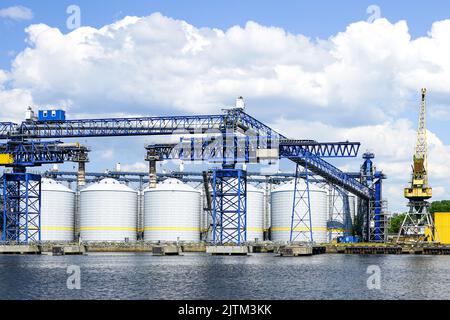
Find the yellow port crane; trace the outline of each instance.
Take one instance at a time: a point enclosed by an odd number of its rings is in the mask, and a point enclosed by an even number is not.
[[[404,189],[404,195],[406,199],[419,201],[432,198],[432,188],[428,184],[427,161],[427,145],[426,122],[426,104],[425,100],[426,94],[426,89],[423,87],[421,91],[422,95],[419,117],[419,121],[415,151],[413,158],[412,175],[410,187]]]
[[[429,242],[436,242],[435,228],[432,215],[429,210],[430,204],[426,201],[432,197],[432,189],[429,185],[428,179],[427,162],[427,154],[428,150],[426,128],[426,89],[422,87],[421,94],[421,103],[419,113],[419,120],[415,150],[413,158],[412,172],[410,186],[404,189],[404,197],[409,200],[408,204],[409,210],[406,214],[398,234],[397,243],[400,239],[407,240],[411,240],[417,243],[428,241]]]

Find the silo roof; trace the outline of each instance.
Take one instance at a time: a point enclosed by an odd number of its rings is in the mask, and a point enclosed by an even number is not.
[[[69,192],[75,192],[62,184],[52,179],[48,178],[42,178],[41,183],[41,190],[44,191],[50,191]]]
[[[276,192],[293,191],[294,189],[295,179],[293,179],[288,182],[274,189],[272,192]],[[326,190],[320,187],[313,183],[309,183],[309,190],[312,191],[321,191],[325,192]],[[306,184],[304,180],[303,179],[299,179],[298,183],[300,187],[301,187],[303,191],[305,187],[306,189]]]
[[[114,179],[110,178],[106,178],[96,183],[92,184],[81,191],[81,192],[92,191],[113,191],[132,192],[136,192],[136,191]]]
[[[186,184],[179,180],[174,178],[168,178],[161,182],[156,185],[156,188],[147,188],[143,191],[145,192],[150,191],[161,191],[165,190],[170,191],[184,191],[195,192],[202,193],[198,190],[197,190],[193,187],[187,184]]]

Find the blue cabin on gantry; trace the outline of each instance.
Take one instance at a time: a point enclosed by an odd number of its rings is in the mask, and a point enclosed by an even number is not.
[[[63,110],[39,110],[38,115],[38,121],[64,121],[65,119],[65,111]]]

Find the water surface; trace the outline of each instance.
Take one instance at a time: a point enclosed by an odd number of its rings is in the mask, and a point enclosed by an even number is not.
[[[325,254],[309,257],[282,258],[269,254],[255,254],[245,257],[211,256],[203,254],[186,254],[182,256],[173,256],[159,257],[146,254],[93,253],[82,256],[28,256],[24,255],[0,256],[0,299],[450,299],[450,256],[430,256],[380,255],[374,256]],[[81,271],[81,290],[69,290],[66,283],[69,276],[66,269],[72,265],[79,266]],[[367,268],[372,265],[378,266],[380,269],[381,289],[369,290],[367,286]]]

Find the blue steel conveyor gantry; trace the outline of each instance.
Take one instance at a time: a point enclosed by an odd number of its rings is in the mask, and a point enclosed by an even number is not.
[[[33,121],[31,120],[23,122],[19,125],[13,123],[7,122],[0,123],[0,139],[24,138],[25,139],[48,139],[90,137],[127,136],[152,135],[186,134],[203,133],[213,130],[220,132],[227,129],[245,131],[249,130],[258,134],[270,136],[278,134],[269,127],[257,120],[242,112],[238,112],[234,110],[230,110],[226,114],[216,115],[182,116],[145,117],[125,118],[85,119],[57,121]]]
[[[31,167],[40,166],[45,164],[49,164],[69,162],[87,162],[89,149],[77,143],[64,143],[60,141],[17,141],[12,140],[5,144],[0,144],[0,154],[12,155],[11,160],[0,164],[7,167],[11,167],[17,169],[22,168],[24,172],[26,167]]]
[[[308,170],[299,171],[300,166],[308,169],[313,173],[321,176],[330,182],[362,198],[367,199],[371,198],[371,189],[322,159],[320,157],[356,157],[360,146],[359,143],[346,142],[330,143],[320,143],[309,140],[291,140],[278,136],[274,138],[261,136],[253,137],[238,135],[222,135],[210,137],[192,138],[187,139],[182,138],[178,144],[159,144],[147,146],[147,160],[151,161],[173,159],[180,159],[186,161],[202,161],[217,162],[229,168],[238,163],[258,163],[263,160],[270,160],[275,161],[281,158],[288,158],[297,164],[295,189],[294,194],[291,233],[290,237],[291,241],[304,241],[313,242],[311,222],[311,210],[309,194],[309,177]],[[240,201],[241,195],[238,181],[232,187],[228,182],[224,182],[220,172],[213,170],[213,177],[211,183],[216,200],[212,215],[214,240],[218,237],[220,243],[234,238],[238,244],[246,236],[236,231],[237,226],[232,221],[241,221],[244,226],[246,213],[245,202]],[[225,203],[242,203],[244,208],[227,207],[225,211],[222,207],[222,198],[228,196],[219,191],[225,187],[230,189],[230,194],[235,194],[237,199],[231,201],[227,198]],[[306,181],[307,190],[297,190],[297,181],[301,176]],[[232,226],[231,230],[215,229],[223,225]],[[228,212],[224,215],[222,211]],[[216,210],[217,205],[220,209]],[[215,178],[219,175],[219,179]]]
[[[59,141],[45,142],[40,139],[52,139],[96,137],[152,135],[160,135],[177,134],[183,136],[194,134],[219,134],[225,137],[231,134],[238,134],[252,138],[256,137],[257,145],[260,149],[267,149],[267,141],[278,140],[280,145],[276,148],[278,158],[288,158],[297,164],[296,177],[305,177],[305,172],[300,172],[299,167],[306,167],[306,179],[309,171],[318,175],[363,199],[370,199],[374,197],[374,190],[322,159],[326,157],[355,157],[359,149],[359,143],[319,143],[309,140],[289,140],[266,125],[247,114],[240,108],[226,110],[225,114],[217,115],[120,118],[47,121],[39,121],[32,117],[19,124],[8,122],[0,122],[0,140],[7,140],[0,148],[0,155],[4,155],[2,165],[12,167],[15,174],[25,174],[25,168],[50,163],[59,163],[65,161],[76,161],[77,151],[70,148],[63,148],[64,144]],[[245,186],[247,175],[225,162],[228,159],[222,159],[225,171],[217,173],[224,178],[223,183],[231,177],[242,177]],[[245,239],[245,218],[243,235],[238,235],[239,242]],[[4,186],[4,199],[8,196],[9,189]],[[243,191],[242,198],[235,203],[246,198]],[[293,219],[294,221],[295,204],[294,200]],[[5,185],[7,176],[5,173],[4,179]],[[77,159],[83,164],[84,159]],[[228,153],[231,148],[226,148]]]
[[[206,161],[226,164],[247,163],[257,163],[265,159],[277,160],[283,158],[287,158],[302,166],[308,165],[310,171],[360,197],[367,199],[371,198],[371,189],[366,185],[360,182],[353,176],[343,172],[321,158],[341,158],[356,157],[359,150],[360,144],[356,142],[329,142],[321,143],[309,140],[303,140],[275,139],[269,140],[265,137],[234,136],[222,139],[220,135],[218,137],[180,139],[180,143],[160,144],[149,145],[147,148],[148,158],[153,157],[159,160],[178,159],[186,161]],[[276,152],[268,155],[258,152],[272,148]],[[265,141],[264,147],[260,148],[260,141]]]

